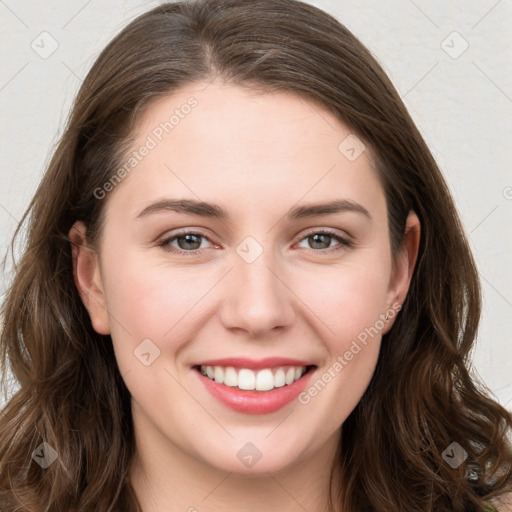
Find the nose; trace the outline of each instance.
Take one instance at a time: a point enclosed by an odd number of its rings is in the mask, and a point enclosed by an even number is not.
[[[226,277],[226,281],[220,314],[221,320],[225,328],[234,331],[244,331],[249,338],[268,338],[275,331],[280,332],[294,323],[295,315],[294,304],[297,298],[290,286],[286,282],[287,274],[272,255],[270,250],[265,250],[255,261],[247,262],[235,252],[233,260],[233,268]]]

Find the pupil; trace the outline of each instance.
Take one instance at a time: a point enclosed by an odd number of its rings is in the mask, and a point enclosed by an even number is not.
[[[185,244],[190,243],[194,244],[195,242],[197,245],[197,241],[191,240],[191,238],[199,238],[195,235],[192,235],[188,234],[190,235],[185,235],[181,237],[181,239],[185,239]],[[184,248],[191,249],[195,249],[199,247],[186,247]],[[199,244],[200,246],[200,243]]]
[[[330,236],[331,235],[320,234],[316,234],[312,236],[313,240],[313,245],[317,243],[319,243],[321,244],[321,240],[320,242],[318,241],[318,237],[325,238],[325,237],[329,238]],[[319,248],[319,247],[313,247],[315,248]],[[328,243],[327,246],[329,245]]]

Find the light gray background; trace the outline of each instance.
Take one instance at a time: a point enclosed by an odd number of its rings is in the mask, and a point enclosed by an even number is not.
[[[475,254],[483,286],[484,300],[483,318],[473,359],[475,368],[501,403],[512,410],[512,276],[510,260],[512,245],[510,225],[512,206],[511,140],[512,128],[512,0],[383,0],[318,0],[309,2],[331,13],[349,28],[373,53],[390,76],[447,178]],[[0,0],[0,139],[0,247],[3,255],[16,225],[33,194],[60,134],[77,90],[98,53],[134,17],[159,3],[139,0],[44,0]],[[0,281],[0,301],[10,278],[7,273]],[[53,44],[59,47],[48,57]]]

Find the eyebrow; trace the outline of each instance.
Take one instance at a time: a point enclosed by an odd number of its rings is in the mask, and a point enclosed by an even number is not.
[[[147,206],[137,215],[136,220],[152,214],[164,211],[173,211],[179,213],[226,220],[229,218],[229,214],[218,204],[188,199],[163,199]],[[368,210],[360,204],[351,200],[345,199],[340,199],[327,202],[297,206],[291,209],[286,215],[287,220],[293,220],[323,215],[327,215],[345,212],[353,212],[362,214],[371,220],[372,218]]]

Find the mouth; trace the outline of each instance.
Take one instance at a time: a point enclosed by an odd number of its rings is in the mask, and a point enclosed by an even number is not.
[[[243,391],[248,391],[267,392],[279,388],[289,386],[301,379],[302,377],[316,368],[316,365],[286,365],[257,369],[230,366],[210,365],[197,365],[193,368],[209,379],[219,384],[237,389]]]
[[[306,387],[318,367],[306,361],[281,358],[269,358],[258,361],[242,358],[232,358],[219,360],[204,361],[191,367],[193,372],[197,375],[200,383],[212,398],[225,406],[239,413],[254,414],[267,414],[275,412],[292,403]]]

